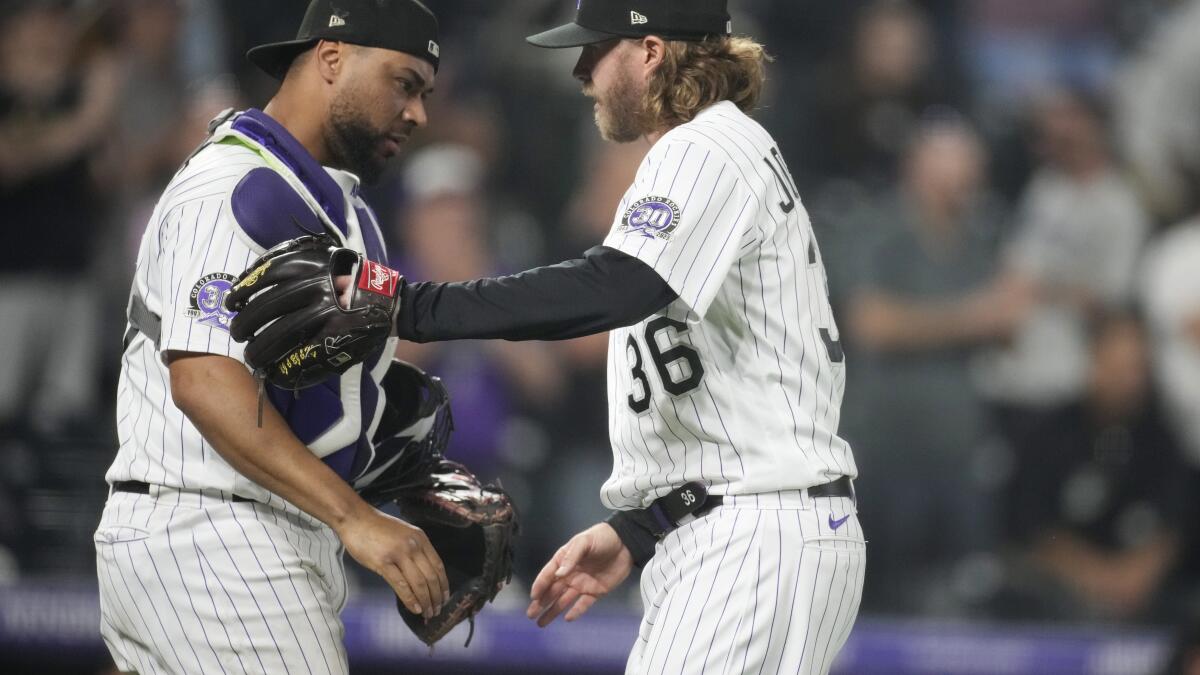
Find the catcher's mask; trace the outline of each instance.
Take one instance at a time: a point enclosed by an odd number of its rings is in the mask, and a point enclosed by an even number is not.
[[[373,438],[374,452],[367,464],[354,473],[353,486],[365,500],[377,506],[390,502],[403,492],[428,485],[431,474],[441,461],[453,428],[450,398],[441,380],[406,362],[395,358],[381,383],[386,399],[383,415]]]

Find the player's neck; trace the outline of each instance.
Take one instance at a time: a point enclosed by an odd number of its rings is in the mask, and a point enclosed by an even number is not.
[[[317,162],[323,165],[328,163],[329,153],[325,143],[322,122],[311,114],[311,107],[294,104],[291,95],[282,89],[264,108],[264,112],[286,129],[313,157]]]
[[[674,127],[666,126],[647,133],[644,137],[649,145],[652,146],[656,144],[661,138]]]

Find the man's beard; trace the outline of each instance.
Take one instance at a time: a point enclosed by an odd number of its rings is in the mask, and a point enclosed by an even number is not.
[[[643,93],[634,84],[632,77],[623,72],[606,94],[602,97],[597,93],[596,100],[603,103],[595,110],[595,121],[603,139],[613,142],[626,143],[636,141],[651,131],[647,122]]]
[[[325,134],[326,145],[331,155],[331,164],[356,174],[364,184],[373,184],[378,181],[386,167],[386,159],[380,152],[380,145],[387,136],[376,131],[359,111],[344,97],[340,97],[332,104],[330,112],[330,123]]]

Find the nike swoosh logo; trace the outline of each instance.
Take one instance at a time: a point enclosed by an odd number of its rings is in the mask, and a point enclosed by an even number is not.
[[[849,514],[839,519],[835,520],[832,514],[830,514],[828,522],[830,528],[835,531],[839,528],[848,520],[850,516]]]

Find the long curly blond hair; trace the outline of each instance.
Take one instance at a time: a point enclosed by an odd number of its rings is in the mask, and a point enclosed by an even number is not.
[[[703,109],[719,101],[730,100],[747,114],[756,106],[764,88],[766,63],[773,61],[762,45],[747,37],[711,37],[700,42],[668,41],[662,62],[650,77],[645,94],[644,111],[648,118],[665,127],[673,127],[690,121]]]

